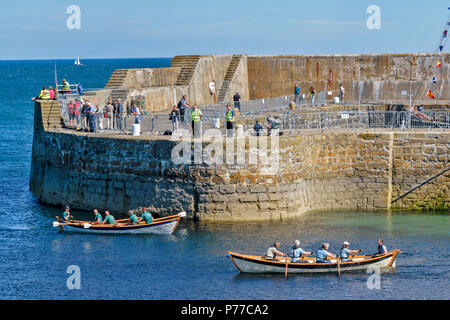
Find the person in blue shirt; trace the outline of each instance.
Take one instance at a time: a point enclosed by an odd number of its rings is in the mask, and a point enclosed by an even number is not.
[[[291,262],[298,262],[302,256],[309,255],[313,254],[313,252],[304,251],[300,246],[300,242],[299,240],[295,240],[293,247],[292,246],[290,254],[291,260]]]
[[[129,220],[125,223],[125,225],[129,225],[138,223],[138,219],[139,220],[137,216],[134,212],[130,210],[131,211],[128,211]]]
[[[63,221],[66,222],[70,222],[70,218],[74,218],[73,217],[70,213],[70,207],[66,205],[65,207],[65,211],[63,213]]]
[[[254,130],[256,134],[256,136],[261,136],[261,132],[263,131],[263,127],[259,122],[258,120],[257,120],[254,127]]]
[[[94,209],[93,214],[94,212],[94,221],[91,222],[92,225],[98,224],[102,223],[103,218],[102,217],[100,213],[99,213],[97,209]]]
[[[376,255],[380,255],[388,253],[387,248],[384,244],[384,240],[381,238],[380,237],[377,241],[378,247],[378,251]]]
[[[317,252],[316,257],[316,263],[331,263],[331,261],[327,259],[329,258],[327,257],[336,258],[338,257],[334,254],[330,253],[327,251],[329,248],[329,244],[327,243],[322,243],[320,248]]]
[[[363,250],[351,250],[349,249],[349,245],[350,243],[346,241],[344,241],[343,245],[340,252],[341,262],[351,261],[348,259],[350,255],[353,255],[362,251]]]
[[[140,223],[144,221],[145,223],[149,224],[153,222],[153,218],[150,212],[148,212],[148,209],[143,209],[145,210],[141,215],[138,220],[138,223]]]
[[[191,107],[191,106],[187,101],[187,96],[185,95],[183,95],[182,100],[181,98],[177,106],[180,112],[180,121],[183,123],[185,120],[185,112],[186,108]]]
[[[294,100],[296,104],[299,104],[299,97],[300,93],[301,89],[300,91],[300,85],[299,87],[298,82],[295,86],[294,90],[295,100]]]

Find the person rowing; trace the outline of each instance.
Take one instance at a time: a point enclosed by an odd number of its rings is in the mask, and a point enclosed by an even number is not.
[[[131,210],[129,211],[128,212],[129,219],[125,224],[125,225],[129,225],[136,224],[138,222],[138,218],[135,213]]]
[[[98,211],[97,209],[94,209],[93,214],[94,212],[94,221],[93,221],[89,224],[94,225],[102,223],[102,216]]]
[[[70,213],[70,207],[66,205],[65,207],[65,211],[63,213],[63,221],[66,222],[70,222],[70,218],[74,218],[73,217]]]
[[[336,258],[337,258],[337,255],[330,253],[327,251],[329,248],[329,244],[327,243],[322,243],[320,248],[317,252],[316,257],[316,263],[331,263],[331,261],[327,259],[329,258],[327,257]]]
[[[145,208],[145,210],[141,215],[138,220],[138,223],[145,221],[145,223],[149,224],[153,222],[153,218],[150,212],[146,211],[149,209]]]
[[[295,239],[293,247],[292,246],[290,255],[291,259],[291,262],[298,262],[302,256],[309,255],[313,254],[313,252],[304,251],[300,246],[300,241]]]
[[[341,261],[343,262],[352,261],[348,259],[349,257],[349,255],[353,255],[362,251],[363,250],[350,250],[349,247],[350,243],[346,241],[344,241],[343,245],[340,252]]]
[[[279,241],[275,241],[272,247],[268,248],[265,258],[268,259],[276,259],[277,254],[278,255],[282,256],[286,256],[286,254],[278,250],[280,243]]]
[[[105,217],[103,221],[102,223],[101,221],[101,224],[105,224],[114,225],[116,224],[116,220],[115,219],[110,213],[107,209],[105,212]]]

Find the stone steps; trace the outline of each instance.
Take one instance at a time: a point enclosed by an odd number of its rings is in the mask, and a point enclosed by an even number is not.
[[[105,88],[108,88],[119,87],[123,85],[124,85],[124,81],[125,81],[128,74],[128,69],[116,69],[111,76],[108,82],[105,86]]]
[[[180,73],[175,84],[178,86],[189,85],[197,66],[200,59],[200,55],[190,55],[188,56],[177,56],[172,59],[171,66],[174,67],[181,67]]]
[[[222,82],[222,85],[218,92],[218,102],[224,102],[228,93],[229,89],[230,86],[241,60],[241,55],[233,55],[229,65],[226,72],[224,79]]]

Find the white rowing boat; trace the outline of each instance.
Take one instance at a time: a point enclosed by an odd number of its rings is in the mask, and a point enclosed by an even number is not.
[[[238,270],[243,273],[286,273],[286,268],[288,273],[317,273],[355,271],[365,271],[368,269],[391,267],[395,267],[395,263],[399,250],[396,249],[383,255],[376,256],[368,255],[355,255],[350,257],[351,261],[345,262],[338,262],[337,259],[330,259],[330,263],[316,263],[314,257],[307,257],[303,258],[298,262],[291,262],[290,258],[282,257],[278,257],[275,259],[267,259],[261,256],[250,255],[228,252],[227,255],[232,261]]]

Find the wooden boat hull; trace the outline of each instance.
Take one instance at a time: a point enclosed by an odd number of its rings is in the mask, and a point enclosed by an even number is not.
[[[59,226],[62,230],[72,232],[98,234],[171,234],[176,228],[182,216],[180,213],[176,215],[155,220],[150,224],[139,224],[118,226],[104,225],[90,225],[84,221],[78,221],[70,223],[60,223],[54,227]],[[85,225],[88,224],[88,227]]]
[[[286,258],[282,257],[275,260],[268,260],[263,257],[247,255],[229,252],[228,255],[239,271],[243,273],[286,273]],[[399,251],[395,250],[384,255],[373,258],[370,256],[356,256],[349,262],[340,262],[340,272],[351,271],[365,271],[368,269],[391,267],[395,267],[395,261]],[[288,273],[338,273],[338,267],[336,259],[332,259],[330,263],[315,263],[313,258],[307,258],[299,262],[288,262],[287,265]]]

